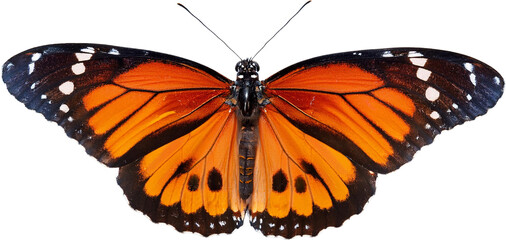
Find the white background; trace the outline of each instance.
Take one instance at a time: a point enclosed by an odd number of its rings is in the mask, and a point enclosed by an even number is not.
[[[68,138],[56,124],[45,121],[42,115],[29,111],[12,97],[2,85],[0,92],[0,239],[201,239],[199,234],[181,233],[164,224],[154,224],[142,213],[132,210],[116,181],[117,169],[109,169],[87,155],[82,147]],[[505,175],[506,99],[501,99],[495,108],[486,115],[437,137],[434,143],[415,155],[414,160],[395,172],[378,178],[376,195],[372,197],[361,214],[354,216],[341,227],[323,230],[318,239],[505,239],[506,212]],[[314,0],[256,58],[261,67],[260,75],[263,79],[293,63],[324,54],[364,49],[392,47],[431,47],[463,53],[488,63],[504,75],[506,47],[504,7],[502,1],[391,1],[332,1]],[[17,53],[42,44],[73,42],[92,42],[159,51],[190,59],[210,67],[230,78],[235,79],[234,67],[238,59],[174,1],[116,1],[3,1],[0,13],[1,34],[0,59],[2,63]],[[251,57],[272,34],[303,4],[304,0],[270,1],[266,0],[244,1],[195,1],[181,1],[187,6],[244,58]],[[214,235],[211,239],[242,239],[263,238],[246,224],[231,235]]]

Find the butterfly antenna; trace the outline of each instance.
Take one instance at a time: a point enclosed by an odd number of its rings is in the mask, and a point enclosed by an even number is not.
[[[197,17],[187,8],[183,5],[181,3],[177,3],[179,6],[183,8],[191,15],[197,20],[208,30],[216,37],[230,50],[241,60],[243,59],[234,51],[234,50],[230,48],[228,44],[223,40],[215,33],[208,27]]]
[[[309,0],[286,22],[271,38],[263,45],[251,59],[251,60],[255,58],[260,51],[264,49],[267,44],[285,27],[297,14],[298,16],[298,14],[305,6],[311,2],[311,0]]]

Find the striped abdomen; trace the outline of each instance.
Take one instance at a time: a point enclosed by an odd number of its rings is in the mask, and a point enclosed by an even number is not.
[[[243,127],[243,126],[241,130],[242,135],[239,146],[239,191],[241,199],[247,199],[251,195],[253,188],[253,175],[255,160],[257,144],[257,137],[254,126]]]

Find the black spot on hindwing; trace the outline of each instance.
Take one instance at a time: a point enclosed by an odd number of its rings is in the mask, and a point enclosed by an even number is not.
[[[288,181],[286,177],[286,176],[281,169],[273,176],[272,187],[272,189],[275,191],[280,193],[285,191],[287,186]]]
[[[221,190],[223,185],[222,181],[222,177],[220,172],[215,168],[213,168],[209,173],[207,182],[208,186],[211,191],[219,191]]]
[[[295,180],[295,189],[297,193],[302,193],[306,192],[307,187],[304,178],[302,176],[298,176]]]
[[[200,179],[197,175],[194,174],[190,176],[187,184],[188,186],[188,190],[193,192],[194,191],[198,190]]]
[[[176,170],[171,177],[170,177],[168,182],[169,182],[175,178],[176,178],[190,171],[193,161],[192,159],[187,159],[179,164]]]

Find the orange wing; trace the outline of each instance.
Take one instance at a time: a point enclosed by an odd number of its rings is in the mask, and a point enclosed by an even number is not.
[[[198,232],[206,236],[217,233],[230,232],[242,225],[246,206],[245,202],[239,197],[238,175],[238,123],[235,112],[230,110],[229,106],[223,106],[208,120],[196,129],[187,134],[152,151],[137,162],[121,167],[118,178],[118,183],[124,190],[130,202],[131,206],[144,212],[155,222],[165,222],[170,224],[180,231],[187,231]]]
[[[20,53],[6,62],[3,71],[3,79],[10,93],[29,108],[41,113],[49,120],[56,122],[65,129],[66,133],[85,147],[86,151],[108,166],[121,167],[118,179],[133,207],[142,211],[156,221],[172,224],[179,230],[196,231],[206,235],[213,233],[230,232],[242,223],[245,207],[233,189],[237,189],[238,170],[237,161],[231,161],[232,156],[237,158],[237,122],[234,110],[225,102],[230,94],[230,81],[207,67],[181,58],[148,51],[93,44],[64,44],[39,47]]]
[[[108,166],[121,166],[136,160],[162,145],[188,133],[200,125],[222,106],[230,93],[228,80],[211,70],[195,63],[172,56],[152,52],[101,45],[79,44],[62,44],[45,46],[28,50],[13,57],[4,64],[3,79],[10,93],[29,108],[41,113],[49,120],[54,121],[63,127],[68,135],[76,140],[86,148],[87,152]]]
[[[497,102],[503,91],[504,81],[496,71],[482,62],[459,54],[429,49],[381,49],[337,54],[319,57],[296,64],[272,76],[264,82],[266,105],[261,114],[259,125],[260,137],[259,156],[254,177],[255,187],[251,205],[252,224],[264,233],[291,237],[297,234],[315,234],[328,226],[338,226],[352,215],[360,212],[369,197],[374,194],[374,181],[377,173],[387,173],[410,161],[417,150],[433,141],[434,137],[441,132],[483,114]],[[268,196],[261,195],[264,190]]]

